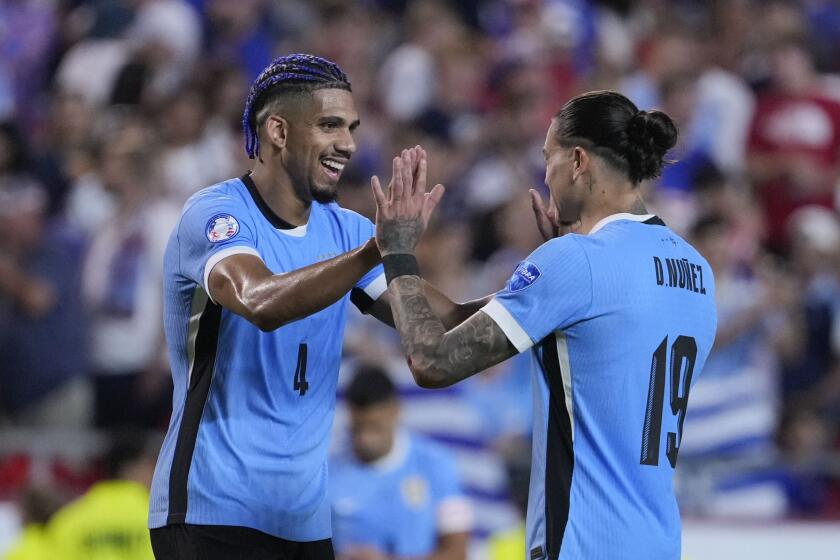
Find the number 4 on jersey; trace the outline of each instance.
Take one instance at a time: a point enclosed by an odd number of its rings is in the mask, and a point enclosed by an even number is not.
[[[678,453],[683,431],[683,426],[687,409],[689,392],[697,353],[697,346],[694,337],[678,336],[671,347],[670,363],[670,403],[671,413],[678,417],[677,433],[668,432],[666,454],[672,467],[676,466]],[[656,350],[652,357],[650,379],[646,411],[642,435],[640,464],[655,466],[659,464],[660,439],[666,374],[668,370],[667,361],[668,337],[666,336]]]
[[[299,352],[297,360],[297,364],[295,372],[293,389],[299,391],[299,395],[302,396],[306,393],[309,387],[309,383],[306,379],[307,359],[307,346],[304,342],[299,345]]]

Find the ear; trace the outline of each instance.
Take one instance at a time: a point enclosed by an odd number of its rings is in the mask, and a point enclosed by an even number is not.
[[[287,143],[289,129],[289,123],[285,118],[278,115],[270,115],[266,120],[264,126],[265,133],[270,144],[279,149],[284,149]]]
[[[572,160],[573,165],[572,170],[572,177],[575,181],[579,176],[588,171],[591,163],[591,161],[587,151],[581,147],[578,146],[573,149]]]

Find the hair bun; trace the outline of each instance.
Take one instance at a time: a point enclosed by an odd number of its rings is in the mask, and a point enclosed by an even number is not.
[[[627,156],[630,167],[630,177],[636,182],[653,178],[659,175],[664,164],[663,159],[668,150],[676,144],[678,134],[676,127],[668,115],[660,111],[652,110],[650,111],[639,111],[628,120],[626,132],[629,143]]]

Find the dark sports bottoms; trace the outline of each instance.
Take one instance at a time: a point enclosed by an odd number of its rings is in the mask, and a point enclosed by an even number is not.
[[[331,539],[308,542],[288,541],[250,528],[234,526],[176,524],[150,530],[152,547],[157,560],[335,560]]]

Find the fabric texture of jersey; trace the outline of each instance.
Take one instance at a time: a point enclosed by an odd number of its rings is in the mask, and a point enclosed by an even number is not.
[[[333,542],[337,553],[341,554],[355,547],[365,546],[374,548],[388,557],[416,558],[430,556],[436,549],[438,535],[469,531],[472,526],[472,514],[470,506],[462,492],[454,460],[446,450],[420,436],[403,432],[398,436],[391,452],[375,463],[367,464],[359,462],[351,451],[340,453],[331,461],[330,476],[331,498],[333,502]]]
[[[156,468],[152,489],[149,525],[153,528],[179,523],[246,526],[287,540],[310,541],[330,538],[330,511],[327,495],[327,453],[332,424],[346,310],[350,294],[321,311],[270,332],[263,332],[248,321],[213,302],[206,283],[213,266],[228,256],[241,253],[257,255],[273,273],[290,272],[355,249],[375,235],[372,222],[335,204],[313,203],[307,225],[291,229],[265,203],[248,175],[201,190],[186,203],[181,219],[169,241],[164,262],[164,321],[174,384],[173,413]],[[381,265],[368,272],[355,287],[375,301],[386,288]]]
[[[528,557],[569,560],[679,560],[682,530],[673,487],[673,476],[690,386],[696,380],[712,347],[716,326],[714,279],[706,259],[656,217],[619,214],[602,220],[589,235],[569,235],[546,242],[519,265],[507,286],[484,308],[521,352],[533,346],[535,421],[527,532]]]

